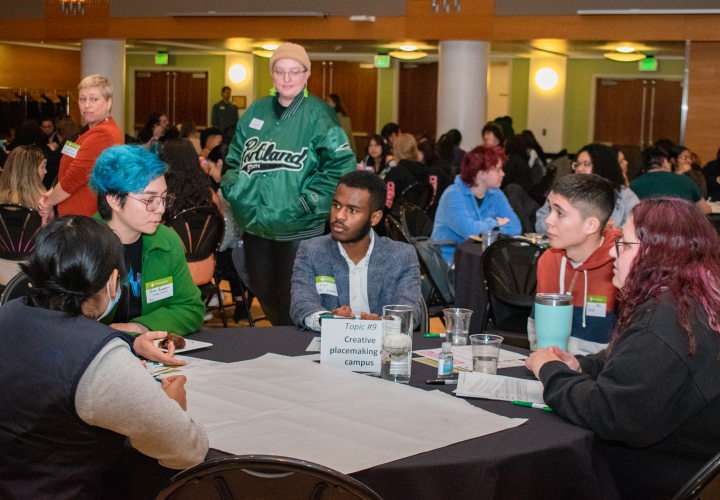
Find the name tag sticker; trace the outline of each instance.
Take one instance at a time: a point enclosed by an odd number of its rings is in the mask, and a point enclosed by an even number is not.
[[[75,158],[80,148],[80,145],[68,140],[69,141],[66,141],[64,146],[62,150],[62,154],[67,155],[73,158]]]
[[[606,296],[588,296],[588,300],[587,304],[586,313],[587,316],[599,317],[606,318],[607,300]]]
[[[335,296],[338,296],[337,289],[334,277],[324,276],[316,276],[316,289],[318,294],[327,294]]]
[[[249,127],[253,129],[259,130],[263,127],[264,121],[256,118],[253,118],[249,126]]]
[[[146,300],[147,304],[160,300],[174,296],[173,295],[173,276],[162,279],[146,283]]]

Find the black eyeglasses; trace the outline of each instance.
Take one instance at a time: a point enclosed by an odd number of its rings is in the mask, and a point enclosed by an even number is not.
[[[616,254],[618,257],[620,254],[620,246],[622,245],[624,249],[625,244],[626,245],[638,245],[641,243],[639,242],[630,242],[622,241],[620,237],[615,237],[614,242],[615,242]]]
[[[165,208],[172,206],[172,205],[175,200],[175,195],[166,195],[165,197],[157,196],[152,196],[146,200],[132,197],[128,195],[128,197],[143,203],[146,205],[146,210],[150,212],[157,210],[161,203],[163,204]]]

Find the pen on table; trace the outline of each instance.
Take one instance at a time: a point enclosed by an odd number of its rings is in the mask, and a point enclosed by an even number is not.
[[[431,385],[455,385],[459,382],[458,381],[457,379],[428,379],[427,381],[426,379],[426,384]]]
[[[526,402],[522,401],[511,401],[511,403],[516,405],[535,408],[541,409],[547,411],[552,411],[552,409],[547,406],[543,404]]]
[[[445,334],[425,334],[422,336],[429,338],[438,338],[443,337],[443,338],[447,335]]]

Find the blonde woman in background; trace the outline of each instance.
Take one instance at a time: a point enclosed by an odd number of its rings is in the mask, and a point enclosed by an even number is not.
[[[57,204],[59,215],[76,214],[91,216],[97,211],[97,197],[89,188],[88,183],[90,173],[97,159],[104,150],[114,145],[123,145],[124,135],[111,116],[113,90],[110,81],[101,75],[90,75],[82,80],[78,87],[79,91],[78,105],[84,122],[90,128],[78,138],[77,143],[80,146],[75,156],[64,155],[60,163],[57,184],[47,197],[40,201],[42,215],[45,221],[53,217],[53,207]]]
[[[394,200],[398,197],[410,186],[419,182],[429,182],[429,175],[428,168],[421,162],[416,140],[411,134],[401,133],[396,137],[393,147],[393,157],[397,164],[386,176],[385,180],[387,187],[387,194],[386,205],[388,209],[393,207]]]
[[[47,192],[41,182],[46,172],[46,160],[41,149],[36,146],[18,146],[11,151],[0,176],[0,204],[19,204],[37,210],[37,201]],[[20,270],[19,265],[22,261],[0,259],[0,285],[6,285]]]

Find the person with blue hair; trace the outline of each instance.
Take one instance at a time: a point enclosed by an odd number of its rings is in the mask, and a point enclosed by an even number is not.
[[[168,193],[164,176],[167,166],[154,154],[138,146],[115,146],[103,151],[90,174],[90,188],[97,196],[98,212],[93,217],[106,224],[116,233],[123,245],[128,272],[126,292],[104,321],[114,328],[132,333],[140,334],[150,331],[165,331],[183,335],[196,331],[202,326],[205,309],[198,287],[194,283],[189,271],[182,242],[175,232],[161,223],[166,207],[173,203],[175,197]]]

